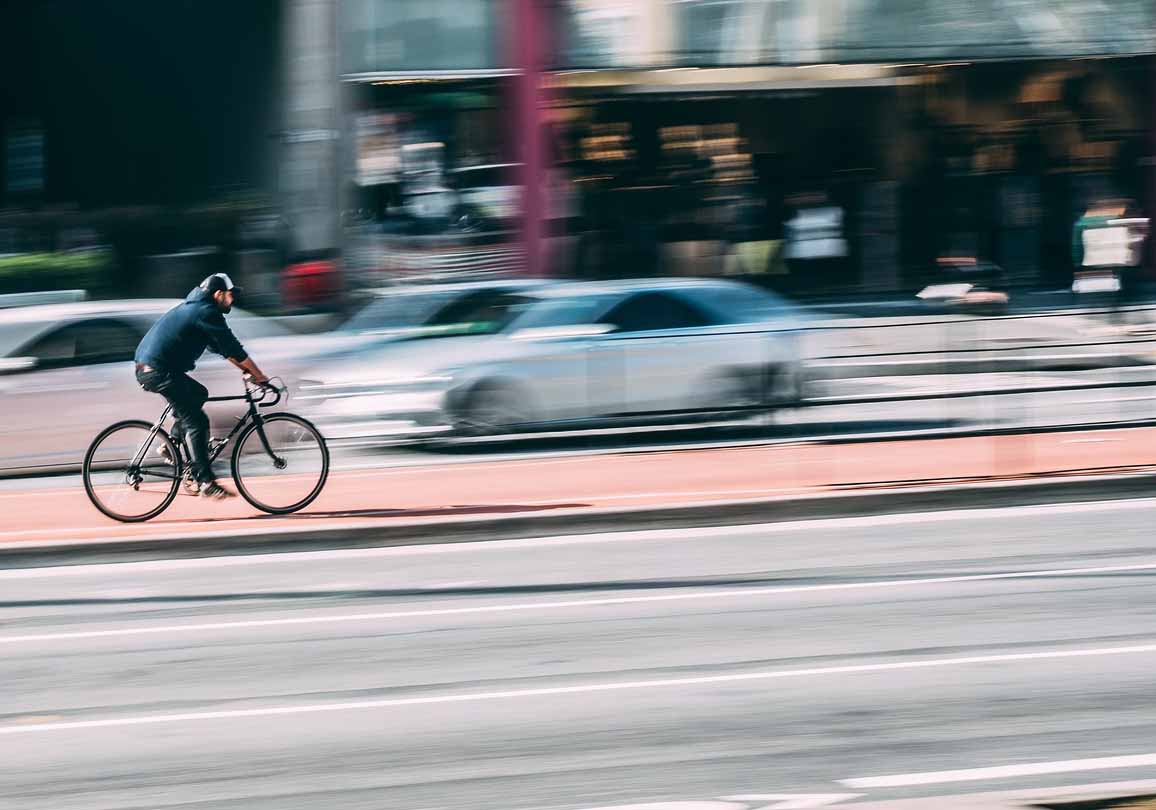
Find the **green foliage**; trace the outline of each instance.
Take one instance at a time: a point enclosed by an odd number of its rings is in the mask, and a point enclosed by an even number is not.
[[[26,253],[0,256],[0,293],[11,293],[74,289],[92,290],[106,284],[113,260],[110,252],[103,250],[84,250],[55,253]]]

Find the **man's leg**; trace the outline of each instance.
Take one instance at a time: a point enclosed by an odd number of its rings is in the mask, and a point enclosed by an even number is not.
[[[178,402],[184,402],[178,383],[174,383],[174,377],[166,372],[155,370],[144,371],[138,368],[136,375],[137,382],[144,391],[160,395],[167,401],[173,410],[174,421],[170,436],[176,446],[181,447],[184,439],[184,425],[177,413]],[[174,398],[173,391],[177,391]]]
[[[193,477],[203,484],[215,480],[209,461],[208,443],[209,433],[209,421],[203,410],[203,406],[208,396],[207,391],[201,384],[184,374],[173,375],[170,385],[160,392],[167,398],[172,405],[178,423],[173,432],[174,439],[184,438],[192,455],[191,466]]]

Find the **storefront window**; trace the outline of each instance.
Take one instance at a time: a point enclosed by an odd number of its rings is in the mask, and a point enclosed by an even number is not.
[[[842,61],[899,58],[920,60],[1145,53],[1151,51],[1156,43],[1153,26],[1156,21],[1156,7],[1148,0],[1108,0],[1094,4],[1078,0],[1020,0],[1014,3],[989,0],[862,0],[847,3],[843,36],[833,49]]]
[[[1149,53],[1156,49],[1156,7],[1148,0],[1107,0],[1093,5],[1082,0],[757,0],[671,0],[640,4],[623,0],[560,0],[561,64],[563,68],[793,64],[900,61],[963,60],[987,58]]]
[[[348,74],[380,72],[464,70],[484,70],[502,67],[500,34],[496,21],[504,18],[495,7],[500,0],[345,0],[342,7],[344,40],[343,44],[344,72]]]

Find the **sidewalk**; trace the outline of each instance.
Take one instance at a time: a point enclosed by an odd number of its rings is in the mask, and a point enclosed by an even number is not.
[[[881,492],[916,485],[941,485],[1149,471],[1156,467],[1156,428],[1127,429],[851,444],[811,444],[648,452],[367,470],[334,474],[319,500],[299,515],[280,517],[261,515],[239,499],[222,504],[181,496],[163,516],[145,525],[120,525],[99,515],[79,488],[0,493],[0,514],[5,515],[0,547],[83,541],[234,535],[240,536],[322,529],[384,529],[400,525],[419,526],[421,535],[436,541],[440,528],[466,520],[576,515],[610,509],[623,510],[748,502],[841,492]],[[627,529],[628,513],[616,519]]]

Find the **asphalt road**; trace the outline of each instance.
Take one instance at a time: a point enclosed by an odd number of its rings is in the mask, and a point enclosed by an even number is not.
[[[658,803],[671,810],[789,807],[1151,778],[1156,764],[1156,666],[1154,500],[578,538],[0,571],[0,805],[7,810],[170,808],[205,810],[328,808],[555,810]],[[808,799],[722,801],[722,797],[821,793]]]

